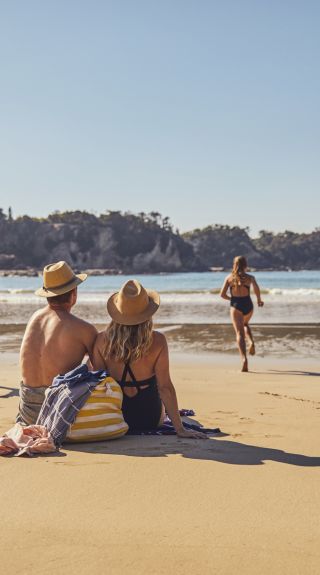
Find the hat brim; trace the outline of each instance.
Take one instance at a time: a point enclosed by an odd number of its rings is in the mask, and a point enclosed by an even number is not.
[[[35,291],[35,295],[48,298],[57,296],[62,295],[71,291],[80,284],[87,279],[88,275],[86,274],[79,274],[74,276],[74,280],[66,285],[59,288],[53,288],[47,289],[43,287]]]
[[[116,300],[119,292],[112,294],[109,298],[107,302],[107,309],[110,316],[116,323],[123,325],[138,325],[145,322],[149,319],[156,313],[159,308],[160,304],[160,296],[157,291],[150,290],[146,290],[149,298],[149,303],[145,310],[138,314],[132,315],[124,314],[120,312],[116,305]]]

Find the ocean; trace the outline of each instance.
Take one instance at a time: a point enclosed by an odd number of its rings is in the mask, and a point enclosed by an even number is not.
[[[135,276],[145,287],[158,290],[161,298],[160,310],[155,317],[155,323],[168,332],[168,338],[174,346],[185,349],[190,347],[203,350],[230,351],[234,350],[234,336],[230,325],[229,306],[228,302],[220,298],[219,292],[227,273],[220,272],[209,272],[207,273],[185,273]],[[261,340],[260,351],[278,353],[293,352],[302,344],[304,354],[318,355],[320,348],[319,332],[320,328],[320,271],[274,272],[255,272],[255,276],[260,286],[265,306],[261,308],[255,307],[252,325],[256,324],[256,338]],[[47,302],[34,296],[34,290],[41,285],[41,277],[24,277],[10,276],[0,278],[0,349],[20,340],[25,325],[32,313]],[[104,326],[108,321],[106,303],[108,296],[118,290],[123,283],[132,276],[106,275],[108,276],[91,276],[78,288],[78,302],[73,312],[99,326]]]

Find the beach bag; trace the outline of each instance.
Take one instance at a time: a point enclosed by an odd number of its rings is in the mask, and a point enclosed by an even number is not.
[[[128,430],[128,426],[124,420],[121,409],[122,407],[123,394],[120,386],[112,377],[106,377],[94,389],[84,405],[78,413],[74,422],[70,427],[65,440],[69,442],[89,442],[106,440],[118,438],[126,434]]]

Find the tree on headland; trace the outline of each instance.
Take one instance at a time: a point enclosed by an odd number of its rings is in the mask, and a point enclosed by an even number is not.
[[[183,234],[183,238],[193,246],[196,253],[208,267],[231,267],[233,259],[236,255],[243,254],[247,255],[252,266],[264,267],[266,264],[265,258],[260,254],[256,248],[253,240],[249,237],[248,228],[242,228],[235,226],[231,227],[226,225],[216,225],[212,226],[208,226],[202,229],[196,229],[190,232]]]
[[[149,217],[154,223],[159,224],[159,223],[161,220],[161,214],[159,212],[153,211],[148,214]]]
[[[134,213],[108,210],[99,215],[91,212],[78,210],[64,212],[57,210],[44,218],[36,218],[25,215],[14,218],[10,207],[7,214],[0,207],[0,254],[5,265],[18,268],[31,267],[40,268],[50,261],[65,259],[78,268],[111,268],[133,273],[177,271],[202,271],[216,267],[231,268],[233,256],[242,254],[247,256],[252,267],[259,269],[320,269],[320,228],[309,234],[298,234],[291,231],[276,234],[262,229],[254,240],[249,234],[249,228],[241,228],[237,226],[213,225],[181,234],[173,228],[169,218],[155,211]]]

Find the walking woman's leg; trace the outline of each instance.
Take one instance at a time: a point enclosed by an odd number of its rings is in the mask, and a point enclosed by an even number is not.
[[[244,317],[242,313],[235,308],[231,307],[230,314],[231,312],[231,317],[236,335],[237,342],[239,350],[240,355],[242,360],[242,370],[240,371],[247,372],[248,370],[248,364],[246,350],[245,334],[244,323]]]
[[[244,326],[245,334],[249,341],[249,354],[251,355],[255,355],[255,346],[253,336],[251,329],[249,325],[249,322],[253,314],[253,309],[250,313],[244,316]]]

